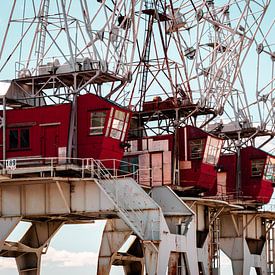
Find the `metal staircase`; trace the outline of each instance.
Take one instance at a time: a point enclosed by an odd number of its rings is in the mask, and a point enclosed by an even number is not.
[[[161,240],[161,234],[162,222],[164,219],[163,214],[160,208],[154,200],[131,178],[115,178],[100,161],[94,159],[93,168],[95,175],[95,181],[99,187],[114,204],[118,212],[118,216],[125,221],[125,222],[141,240],[148,241],[155,241],[157,242]]]

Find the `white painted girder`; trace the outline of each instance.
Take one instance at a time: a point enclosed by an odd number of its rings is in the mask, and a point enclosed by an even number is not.
[[[51,221],[47,222],[33,222],[32,225],[25,234],[19,242],[20,246],[25,246],[27,247],[26,251],[22,254],[16,257],[16,262],[19,273],[19,275],[39,275],[40,273],[41,258],[43,249],[48,246],[51,239],[58,230],[62,226],[63,222],[61,221]],[[29,251],[27,250],[29,246]]]
[[[19,222],[20,222],[21,218],[22,217],[18,217],[14,216],[16,217],[2,218],[0,218],[0,251],[1,251],[4,245],[4,243],[7,238]]]
[[[238,213],[240,214],[228,215],[221,215],[220,220],[221,220],[220,241],[220,249],[230,258],[232,262],[233,274],[235,275],[250,274],[251,267],[255,267],[259,270],[260,274],[265,275],[267,274],[267,264],[266,243],[265,239],[266,233],[266,228],[263,223],[262,217],[254,214],[244,213]],[[248,239],[253,244],[255,248],[257,253],[253,253],[249,248],[248,243]],[[263,247],[260,246],[259,241],[263,241]]]
[[[8,224],[10,228],[15,225],[19,215],[23,219],[33,220],[33,224],[18,244],[11,244],[12,250],[18,253],[24,251],[23,255],[16,254],[16,260],[20,274],[39,275],[42,249],[48,244],[53,234],[58,230],[62,223],[71,220],[79,221],[81,217],[89,220],[106,218],[115,219],[107,224],[101,247],[99,263],[99,274],[104,274],[106,270],[110,270],[112,262],[111,258],[131,233],[138,233],[144,248],[145,264],[148,275],[161,275],[166,273],[171,252],[185,253],[190,275],[198,274],[196,251],[196,232],[194,214],[177,196],[171,189],[167,188],[158,189],[155,194],[159,193],[160,202],[165,211],[165,218],[159,205],[132,179],[112,179],[102,182],[91,179],[61,178],[30,178],[26,179],[13,179],[2,181],[0,185],[0,211],[2,218],[14,218],[13,223]],[[45,222],[45,217],[59,221],[52,224]],[[171,224],[180,222],[181,232],[175,232],[176,225]],[[4,244],[8,252],[9,243]],[[176,202],[173,207],[171,200]],[[165,201],[166,194],[169,199]],[[123,221],[116,219],[120,217]],[[6,235],[2,237],[4,241]],[[167,221],[170,225],[168,228]]]
[[[19,216],[36,217],[57,215],[62,216],[70,214],[79,214],[98,215],[102,214],[104,216],[117,213],[115,207],[109,199],[101,192],[96,183],[92,180],[53,178],[38,178],[34,179],[10,180],[10,184],[2,184],[0,187],[1,190],[0,197],[1,202],[0,207],[0,212],[2,217],[15,217]]]
[[[102,238],[101,245],[99,253],[97,271],[97,275],[102,275],[109,274],[113,261],[113,257],[116,253],[126,241],[129,236],[131,235],[132,231],[121,219],[114,219],[110,220],[107,220],[103,233]]]

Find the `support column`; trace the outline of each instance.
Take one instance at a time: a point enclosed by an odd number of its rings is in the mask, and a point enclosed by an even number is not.
[[[132,230],[120,219],[111,219],[107,221],[103,233],[102,240],[99,253],[98,261],[97,274],[100,275],[105,275],[110,273],[111,268],[114,258],[113,260],[115,254],[121,247],[132,233]]]
[[[62,226],[63,222],[57,221],[53,221],[49,222],[33,222],[32,225],[26,233],[22,238],[18,244],[18,251],[20,252],[25,251],[16,257],[16,262],[19,273],[19,275],[39,275],[40,271],[41,257],[43,249],[48,245],[51,239],[61,226]]]
[[[186,266],[181,264],[181,271],[184,275],[186,270],[191,275],[198,275],[198,263],[196,247],[196,237],[195,218],[190,223],[187,231],[184,235],[180,235],[167,233],[163,235],[162,239],[159,244],[151,242],[144,242],[144,253],[146,270],[148,275],[165,275],[166,273],[171,253],[176,252],[180,255],[184,255],[185,262]]]
[[[262,250],[262,253],[258,255],[256,254],[252,254],[249,249],[247,243],[245,239],[241,240],[238,240],[240,241],[234,245],[237,250],[243,250],[243,255],[241,259],[237,259],[233,254],[231,255],[233,272],[234,275],[249,274],[252,267],[254,267],[256,271],[256,273],[262,275],[266,275],[267,273],[267,269],[266,250],[266,246],[265,244]]]
[[[149,275],[157,275],[158,257],[158,248],[151,242],[145,242],[143,243],[144,247],[144,252],[145,262],[146,274]],[[160,272],[159,275],[161,275]]]
[[[7,238],[17,225],[20,222],[21,218],[22,217],[12,217],[8,218],[0,218],[0,251],[3,249],[4,243]]]
[[[124,271],[125,275],[133,275],[131,274],[139,275],[137,274],[143,275],[144,273],[144,258],[143,251],[140,239],[136,238],[135,240],[129,248],[126,254],[125,261],[122,262],[123,264]]]
[[[178,265],[180,257],[180,253],[178,253],[172,252],[170,255],[168,267],[168,275],[177,275],[178,273]]]
[[[264,220],[256,215],[246,214],[233,215],[235,216],[223,215],[221,218],[222,223],[220,245],[221,250],[231,259],[232,263],[233,274],[236,275],[250,274],[250,270],[253,266],[258,274],[267,275],[267,265],[266,244],[265,237],[266,233],[264,224]]]

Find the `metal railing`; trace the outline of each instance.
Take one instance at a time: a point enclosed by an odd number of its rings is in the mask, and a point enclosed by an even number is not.
[[[137,181],[139,180],[139,175],[141,170],[145,170],[145,168],[141,168],[136,164],[130,163],[125,161],[121,161],[116,159],[110,159],[96,160],[92,158],[78,158],[56,157],[48,157],[33,156],[29,157],[19,157],[11,159],[4,160],[0,160],[0,174],[4,175],[9,174],[7,175],[20,174],[20,173],[25,174],[29,172],[50,172],[51,177],[58,171],[73,170],[80,173],[81,177],[85,178],[83,177],[104,176],[99,174],[94,170],[99,166],[94,164],[96,163],[99,164],[99,161],[106,172],[113,177],[120,178],[131,177]],[[122,169],[123,165],[129,169]]]
[[[249,202],[254,203],[259,207],[264,211],[270,211],[275,212],[275,199],[272,198],[266,205],[262,202],[265,201],[270,198],[268,197],[261,196],[261,200],[257,200],[254,196],[250,195],[250,196],[244,194],[246,193],[239,191],[238,193],[237,191],[233,192],[225,192],[224,190],[224,193],[219,193],[215,195],[204,196],[206,197],[204,198],[219,200],[224,201],[228,203],[241,204],[249,204]]]
[[[69,55],[55,56],[51,57],[43,58],[43,65],[41,61],[38,65],[37,63],[37,59],[25,60],[19,62],[15,62],[15,79],[29,77],[34,76],[49,75],[53,74],[70,73],[76,71],[96,70],[100,70],[105,71],[111,73],[116,73],[121,77],[125,75],[128,71],[128,67],[127,62],[117,61],[114,55],[112,57],[108,62],[104,60],[104,55],[101,61],[91,56],[89,52],[83,52],[82,55],[77,56],[72,60]],[[118,39],[124,37],[118,33],[117,35]],[[29,64],[27,68],[26,69],[26,64]]]
[[[125,199],[125,192],[122,192],[121,187],[117,180],[117,176],[112,175],[108,168],[104,166],[103,161],[110,161],[111,160],[100,160],[88,159],[91,161],[89,164],[93,172],[98,179],[103,180],[98,182],[98,185],[105,194],[113,201],[125,222],[130,226],[141,239],[143,239],[145,235],[146,227],[146,223],[145,214],[140,207],[132,207],[131,205],[133,201]],[[151,237],[153,241],[155,237],[154,235],[154,231],[152,229],[152,235]],[[115,160],[113,160],[113,161],[115,165]],[[136,198],[131,198],[134,200]]]
[[[58,171],[62,172],[72,170],[71,175],[74,173],[79,178],[89,178],[93,179],[101,189],[113,203],[123,219],[135,232],[138,236],[142,238],[146,235],[147,219],[148,214],[142,211],[151,207],[144,205],[144,209],[141,209],[138,205],[138,199],[134,195],[130,198],[127,198],[128,192],[127,188],[131,188],[131,184],[127,184],[127,182],[120,182],[121,179],[130,177],[134,179],[138,179],[140,170],[138,165],[124,161],[120,161],[115,159],[110,159],[98,160],[91,158],[73,158],[59,157],[45,158],[37,156],[38,157],[28,157],[4,160],[0,160],[0,174],[11,176],[14,174],[18,175],[27,173],[31,174],[35,173],[42,176],[48,176],[54,177]],[[156,232],[159,233],[159,226],[148,226],[156,229],[152,230],[152,239],[157,239],[159,234],[156,237]],[[120,169],[121,164],[131,168],[130,172],[126,170]],[[139,192],[138,189],[143,190],[138,185],[136,191]],[[159,220],[154,222],[159,225]],[[45,175],[41,174],[46,173]]]

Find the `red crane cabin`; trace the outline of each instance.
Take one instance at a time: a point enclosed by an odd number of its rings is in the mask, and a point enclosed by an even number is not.
[[[6,110],[6,159],[12,159],[34,157],[40,158],[57,157],[63,158],[67,156],[70,118],[71,108],[71,103],[55,105]],[[131,112],[107,100],[92,94],[78,96],[77,103],[77,158],[92,158],[101,160],[106,159],[114,159],[121,160],[123,155],[123,147],[121,146],[127,134]],[[105,162],[106,167],[111,166],[113,162]],[[2,159],[4,154],[1,152]]]
[[[257,202],[262,203],[267,203],[269,202],[273,192],[274,174],[274,170],[275,158],[271,156],[267,153],[251,146],[246,148],[241,149],[241,189],[244,199],[251,199]]]
[[[241,157],[240,162],[241,176],[240,191],[238,195],[236,182],[237,180],[237,155],[233,154],[221,156],[218,166],[221,167],[222,172],[226,174],[226,184],[225,189],[228,196],[236,199],[238,197],[245,201],[249,201],[264,204],[269,202],[271,197],[273,193],[273,187],[275,180],[275,157],[270,155],[262,150],[250,146],[245,148],[241,149],[240,156]]]
[[[170,185],[174,184],[172,180],[173,174],[173,157],[176,149],[178,152],[180,171],[180,182],[176,184],[185,187],[192,188],[200,192],[210,190],[216,182],[217,174],[215,166],[218,162],[223,141],[195,127],[190,126],[186,126],[182,128],[178,128],[178,135],[176,140],[175,135],[171,134],[144,138],[130,141],[131,146],[125,154],[125,161],[138,164],[140,168],[139,179],[139,184],[146,186]],[[131,172],[130,168],[125,167],[122,169]],[[144,169],[141,167],[147,167]]]
[[[216,166],[219,160],[221,149],[223,144],[223,140],[215,137],[205,132],[198,128],[190,126],[186,126],[186,127],[178,129],[179,158],[180,176],[180,185],[184,187],[191,187],[196,190],[203,191],[207,191],[213,188],[214,185],[216,184],[217,176]]]

